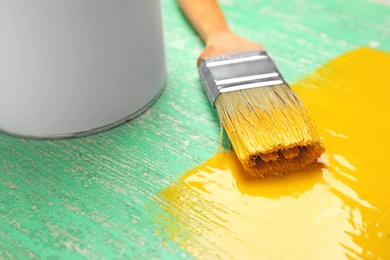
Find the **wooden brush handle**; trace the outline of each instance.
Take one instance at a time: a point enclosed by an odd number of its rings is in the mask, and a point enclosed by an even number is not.
[[[231,32],[225,19],[222,11],[217,1],[218,0],[178,0],[180,6],[188,19],[205,43],[206,47],[198,59],[198,65],[204,58],[252,50],[264,50],[264,47],[259,44],[249,41]]]
[[[178,0],[179,3],[182,9],[189,20],[202,39],[207,43],[207,42],[213,35],[217,35],[218,33],[225,32],[229,31],[228,25],[225,19],[217,0]]]

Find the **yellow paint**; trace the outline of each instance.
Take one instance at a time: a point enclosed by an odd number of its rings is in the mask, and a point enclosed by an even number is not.
[[[292,86],[306,105],[311,116],[315,119],[327,151],[311,168],[301,172],[287,174],[283,177],[268,177],[264,179],[254,179],[246,176],[234,153],[218,153],[203,165],[185,174],[181,179],[159,194],[158,201],[163,210],[158,216],[164,233],[196,257],[204,259],[330,259],[390,259],[390,160],[387,156],[390,148],[389,134],[390,96],[390,54],[366,48],[362,48],[343,55],[328,63],[311,75]]]

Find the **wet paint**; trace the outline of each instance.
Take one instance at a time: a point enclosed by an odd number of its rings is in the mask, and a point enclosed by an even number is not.
[[[202,165],[184,174],[179,181],[160,192],[156,200],[163,210],[155,217],[161,225],[161,231],[195,257],[205,259],[257,259],[261,258],[282,259],[349,259],[374,259],[390,257],[390,161],[387,157],[389,151],[390,115],[389,95],[390,73],[390,54],[365,47],[345,54],[326,64],[315,72],[292,86],[298,94],[316,123],[327,150],[315,164],[305,171],[290,173],[282,177],[268,177],[260,180],[248,177],[243,170],[234,153],[219,153]]]

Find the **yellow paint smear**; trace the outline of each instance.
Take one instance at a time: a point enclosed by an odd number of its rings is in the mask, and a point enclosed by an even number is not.
[[[390,54],[366,48],[361,48],[338,57],[292,87],[299,95],[318,127],[327,151],[315,165],[305,171],[287,174],[283,177],[268,177],[264,179],[253,179],[246,176],[234,153],[218,153],[203,165],[185,174],[179,181],[160,193],[157,200],[163,210],[157,217],[164,233],[195,257],[203,259],[390,259],[390,163],[389,155],[390,113]]]

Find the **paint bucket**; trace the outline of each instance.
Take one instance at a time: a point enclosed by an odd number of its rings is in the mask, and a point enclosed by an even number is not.
[[[42,138],[53,138],[79,136],[99,132],[119,124],[140,114],[157,99],[165,84],[166,76],[160,4],[159,0],[26,0],[0,0],[0,129],[15,135]]]

